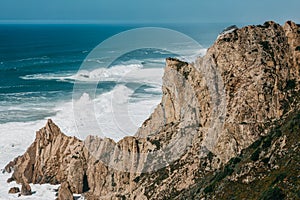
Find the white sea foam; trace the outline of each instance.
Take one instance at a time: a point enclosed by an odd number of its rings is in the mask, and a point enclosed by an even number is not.
[[[23,76],[19,77],[27,80],[51,80],[68,81],[72,82],[76,81],[87,82],[110,81],[135,82],[148,83],[158,85],[156,84],[161,84],[161,79],[163,72],[163,68],[143,68],[143,65],[139,64],[129,64],[127,65],[118,65],[108,68],[100,68],[90,71],[82,70],[77,73],[73,75],[67,74],[66,73],[60,74],[51,73],[39,74],[35,74]]]
[[[95,109],[91,112],[96,116],[99,126],[106,137],[110,137],[116,140],[120,139],[126,135],[133,135],[142,122],[149,116],[153,109],[160,101],[160,96],[157,96],[153,99],[149,99],[145,96],[141,95],[133,97],[131,96],[134,91],[123,85],[117,85],[113,90],[96,96],[94,99],[85,94],[78,100],[74,101],[74,106],[78,106],[80,104],[84,106],[92,104]],[[30,122],[12,122],[0,124],[1,135],[0,140],[0,167],[7,163],[10,159],[24,152],[24,151],[34,139],[36,131],[45,125],[46,119]],[[56,124],[60,127],[62,131],[68,135],[73,135],[78,136],[76,127],[77,125],[74,119],[73,104],[71,100],[69,102],[61,103],[54,107],[52,111],[57,114],[51,117]],[[122,125],[122,121],[116,121],[116,116],[124,116],[120,119],[129,120],[134,124],[135,129],[128,129]],[[26,110],[21,107],[17,106],[8,108],[12,110],[19,109]],[[151,88],[152,90],[159,91],[159,88]],[[46,108],[36,108],[36,110],[43,110]],[[87,119],[82,119],[83,121]]]
[[[109,68],[102,68],[91,71],[79,71],[76,75],[69,77],[68,78],[68,79],[85,82],[110,81],[123,82],[133,82],[145,84],[148,84],[156,86],[156,87],[161,85],[162,83],[163,68],[145,68],[140,64],[131,64],[129,65],[119,65]]]
[[[88,85],[93,85],[89,83],[101,81],[114,81],[117,85],[111,90],[102,94],[98,94],[94,97],[84,93],[77,99],[73,101],[70,99],[60,103],[54,102],[46,102],[50,104],[56,104],[44,108],[39,101],[35,110],[31,110],[33,105],[25,106],[0,107],[0,109],[11,111],[17,110],[22,111],[30,110],[34,112],[43,111],[45,108],[50,110],[49,113],[53,113],[52,119],[61,129],[65,134],[78,137],[83,140],[87,134],[94,134],[111,138],[117,141],[127,135],[133,135],[145,119],[149,116],[161,99],[158,94],[161,90],[164,58],[153,58],[140,60],[136,59],[132,59],[124,62],[120,62],[116,65],[109,68],[104,68],[106,61],[114,55],[115,50],[111,50],[107,57],[96,58],[90,57],[84,61],[88,70],[82,70],[75,74],[70,72],[44,73],[26,75],[19,78],[30,80],[51,80],[75,82],[79,82]],[[4,167],[8,162],[17,156],[23,154],[28,146],[34,141],[36,131],[45,125],[46,119],[27,122],[12,122],[0,124],[0,169]],[[184,61],[192,62],[197,56],[205,54],[205,49],[199,50],[194,48],[188,43],[173,43],[168,42],[169,49],[178,50],[176,54],[188,55]],[[53,189],[59,187],[47,185],[31,185],[33,190],[37,192],[29,197],[20,197],[17,199],[55,199]],[[33,65],[32,64],[54,63],[55,64],[67,64],[80,62],[79,60],[51,59],[48,57],[38,57],[12,61]],[[16,199],[16,195],[7,194],[8,188],[16,185],[16,183],[7,184],[6,181],[10,175],[0,173],[0,199]],[[19,98],[24,100],[25,96],[32,96],[24,93],[25,94],[14,94],[11,98]],[[146,93],[135,92],[144,84],[148,86],[144,90]],[[169,52],[157,50],[153,53],[164,55],[169,55]],[[80,117],[76,118],[77,115],[76,110],[81,112]],[[81,127],[89,127],[81,133]],[[94,116],[96,123],[90,121]],[[169,34],[167,34],[165,39],[169,39]],[[84,55],[88,51],[82,51]]]
[[[76,74],[63,73],[59,74],[55,73],[39,74],[28,75],[20,78],[27,79],[52,80],[88,82],[103,81],[116,81],[118,84],[110,91],[92,97],[85,93],[77,100],[60,103],[53,107],[52,111],[56,114],[51,117],[64,133],[71,136],[76,136],[83,140],[88,134],[95,134],[104,137],[108,137],[117,141],[125,136],[134,134],[141,125],[144,120],[149,116],[160,101],[160,95],[154,95],[149,98],[149,93],[160,93],[161,91],[163,68],[146,68],[139,62],[133,62],[124,63],[108,68],[100,68],[89,71],[80,71]],[[1,134],[0,141],[0,170],[13,158],[24,153],[25,149],[32,143],[35,137],[35,132],[46,124],[46,119],[28,122],[11,122],[0,125]],[[31,185],[34,191],[38,191],[29,199],[38,199],[44,198],[54,199],[54,194],[53,189],[59,186],[40,185]],[[6,180],[11,175],[5,174],[0,174],[0,199],[12,199],[17,198],[16,195],[7,194],[8,188],[14,186],[16,183],[6,184]],[[145,84],[152,87],[144,89],[148,94],[134,94],[136,88],[128,87],[125,84],[133,82],[139,83],[138,85]],[[76,108],[83,113],[79,119],[74,117]],[[96,119],[96,123],[89,124],[91,115]],[[90,127],[84,132],[79,131],[82,127]],[[163,59],[156,59],[155,62],[161,63]],[[206,50],[201,50],[200,54],[204,54]],[[97,61],[97,64],[101,64],[100,60]],[[15,109],[15,106],[9,109]],[[28,197],[21,197],[20,199]]]
[[[122,85],[117,85],[113,90],[102,94],[93,99],[88,94],[84,93],[81,98],[74,102],[74,109],[76,120],[76,125],[78,132],[80,138],[84,139],[88,134],[92,134],[111,138],[117,141],[125,136],[134,134],[142,123],[151,113],[160,100],[160,95],[150,99],[144,98],[144,95],[132,96],[134,90]]]
[[[90,112],[96,117],[98,129],[102,131],[103,136],[112,138],[117,141],[127,135],[133,135],[141,124],[150,114],[160,99],[159,97],[150,100],[144,99],[140,96],[136,99],[130,98],[134,91],[123,85],[117,85],[112,91],[99,95],[92,100],[86,93],[78,100],[74,102],[74,107],[80,104],[84,107],[92,103],[95,109]],[[0,140],[0,169],[4,167],[8,162],[19,155],[23,154],[25,150],[33,141],[35,137],[35,132],[45,125],[47,119],[30,122],[13,122],[2,124],[0,124],[1,135]],[[82,118],[80,122],[75,123],[73,108],[73,103],[71,102],[62,103],[53,109],[57,114],[51,117],[56,124],[60,127],[63,132],[70,136],[74,135],[82,139],[87,135],[90,134],[89,129],[84,135],[77,132],[79,126],[88,122],[88,119]],[[37,192],[31,196],[30,199],[54,199],[55,192],[52,190],[59,186],[41,185],[32,185],[31,183],[32,189]],[[7,184],[6,181],[10,175],[0,173],[0,199],[13,199],[18,197],[16,195],[12,195],[7,193],[10,187],[16,186],[16,183]],[[19,198],[20,199],[24,199],[24,197]]]
[[[146,88],[145,91],[148,92],[157,93],[161,93],[161,88],[159,87],[155,87],[151,88]]]
[[[51,59],[47,56],[40,56],[42,57],[38,57],[26,58],[17,60],[17,62],[31,61],[34,60],[46,60]]]
[[[75,107],[80,102],[84,107],[91,103],[94,104],[95,109],[92,114],[95,115],[98,123],[98,125],[105,137],[110,137],[117,141],[127,135],[133,135],[141,124],[150,114],[153,110],[156,104],[158,104],[160,99],[159,97],[149,100],[134,101],[130,102],[133,91],[123,85],[119,85],[112,91],[99,95],[95,99],[91,99],[86,93],[75,103]],[[0,140],[0,168],[4,167],[11,159],[23,153],[28,146],[32,143],[35,137],[35,132],[45,125],[47,119],[30,122],[13,122],[2,124],[0,124],[1,135]],[[58,113],[55,116],[51,117],[56,124],[60,127],[62,131],[68,135],[74,135],[82,138],[83,135],[78,134],[76,127],[81,125],[75,123],[73,116],[73,105],[71,101],[57,106],[54,110]],[[81,123],[86,123],[88,120],[83,118]],[[130,122],[131,126],[127,123]]]
[[[102,95],[96,99],[94,105],[96,114],[96,118],[100,128],[103,134],[107,137],[111,137],[118,140],[127,135],[133,135],[141,125],[144,120],[151,114],[154,108],[160,101],[160,96],[157,96],[151,99],[143,99],[143,96],[133,97],[132,95],[134,91],[128,88],[123,85],[120,85],[115,87],[112,91]]]
[[[142,67],[142,65],[138,64],[132,64],[128,65],[120,65],[114,66],[110,68],[99,68],[92,71],[82,70],[80,71],[76,74],[66,78],[80,81],[101,81],[103,80],[108,81],[120,79],[123,76],[131,71],[141,69]]]
[[[60,73],[62,74],[54,73],[40,73],[38,74],[33,74],[22,76],[20,76],[21,79],[28,80],[59,80],[64,81],[65,79],[69,79],[67,78],[73,75],[70,73]]]
[[[56,199],[55,193],[56,194],[55,190],[57,190],[59,186],[60,185],[55,185],[45,184],[41,185],[37,184],[30,184],[33,194],[30,196],[22,196],[18,197],[18,194],[8,194],[8,192],[9,188],[14,187],[18,187],[21,189],[20,185],[16,184],[15,182],[7,183],[6,184],[6,180],[10,177],[10,174],[1,174],[0,176],[0,180],[1,184],[4,184],[8,187],[0,187],[0,200],[16,199],[20,200],[18,199],[24,200],[22,199],[39,200],[41,199],[46,200],[51,200]]]
[[[100,64],[104,63],[105,62],[100,59],[96,59],[98,58],[94,59],[86,59],[85,62],[94,62]]]

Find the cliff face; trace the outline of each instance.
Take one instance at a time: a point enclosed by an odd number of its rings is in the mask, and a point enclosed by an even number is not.
[[[107,138],[103,139],[91,135],[84,141],[65,136],[51,120],[47,122],[46,127],[37,132],[36,139],[23,156],[18,157],[6,167],[6,171],[14,170],[11,180],[19,182],[46,183],[64,183],[64,188],[74,193],[84,193],[88,199],[120,199],[124,198],[137,199],[161,199],[178,197],[192,187],[206,178],[262,136],[268,135],[279,119],[284,120],[289,113],[298,110],[299,100],[295,97],[299,96],[300,28],[292,22],[287,22],[283,27],[273,22],[268,22],[261,26],[248,26],[220,36],[204,57],[190,64],[171,58],[167,59],[162,89],[163,95],[162,100],[153,113],[143,124],[134,137],[126,137],[117,143]]]
[[[278,120],[268,135],[260,138],[247,148],[243,150],[241,154],[233,158],[223,167],[213,173],[206,174],[205,179],[198,179],[196,184],[181,192],[175,199],[240,199],[255,200],[260,199],[264,200],[271,199],[290,199],[292,200],[300,198],[300,181],[299,177],[300,161],[300,113],[298,107],[297,111],[290,113],[288,117],[282,120]]]
[[[243,149],[248,146],[261,135],[265,135],[268,131],[268,127],[274,120],[279,119],[286,113],[291,110],[291,98],[295,91],[299,91],[299,69],[300,43],[299,26],[291,22],[287,22],[283,27],[273,22],[267,22],[262,26],[249,26],[236,30],[229,34],[221,35],[212,47],[208,51],[204,58],[199,58],[192,66],[172,68],[175,64],[179,66],[185,64],[174,61],[168,61],[164,78],[163,95],[163,100],[149,120],[145,122],[138,132],[137,137],[158,133],[162,127],[170,122],[187,121],[194,121],[183,116],[183,112],[193,113],[193,110],[181,109],[187,105],[196,108],[194,114],[197,126],[209,129],[216,119],[212,117],[214,106],[219,110],[218,117],[226,117],[219,123],[223,126],[216,139],[214,133],[204,135],[204,145],[209,146],[209,150],[219,156],[222,161],[228,161],[232,156],[236,155]],[[173,97],[189,88],[193,90],[192,94],[198,98],[194,103],[191,97],[186,101],[180,101],[181,97]],[[170,68],[178,71],[182,78],[186,78],[188,84],[184,85],[180,80],[175,80],[169,73]],[[213,105],[213,92],[217,92],[219,101],[225,100],[225,105]],[[214,144],[205,143],[212,140]],[[183,97],[190,97],[184,93]]]
[[[16,158],[5,167],[6,171],[10,172],[13,168],[12,178],[9,179],[10,182],[14,180],[18,183],[36,183],[41,184],[45,183],[56,184],[64,182],[68,182],[70,184],[72,193],[80,193],[84,192],[84,179],[87,166],[86,160],[88,153],[81,141],[74,137],[69,137],[63,134],[57,126],[49,119],[46,126],[38,131],[37,130],[35,142],[27,149],[24,155]]]
[[[250,26],[243,28],[222,36],[217,41],[209,50],[206,56],[212,56],[223,78],[226,93],[227,111],[223,130],[214,149],[214,153],[221,156],[226,161],[233,156],[249,145],[260,136],[268,133],[270,125],[292,109],[292,97],[295,91],[299,91],[299,51],[297,51],[297,45],[299,45],[299,27],[293,23],[288,22],[282,27],[273,22],[267,22],[262,26]]]

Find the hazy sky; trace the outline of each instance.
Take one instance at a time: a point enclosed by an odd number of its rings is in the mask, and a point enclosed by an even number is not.
[[[239,22],[262,23],[267,20],[273,20],[281,23],[290,19],[300,23],[300,0],[254,0],[250,1],[240,0],[0,0],[0,22],[39,22],[44,23],[48,22],[73,23],[137,23],[149,22],[153,23],[164,22],[172,22],[176,23],[183,22]]]

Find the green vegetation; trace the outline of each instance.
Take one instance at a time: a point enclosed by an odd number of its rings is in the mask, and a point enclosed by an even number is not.
[[[204,191],[205,193],[209,193],[213,192],[215,185],[222,180],[228,176],[232,175],[232,174],[234,171],[235,165],[238,164],[241,160],[241,158],[239,157],[235,157],[230,160],[227,165],[224,166],[222,170],[221,170],[213,177],[211,181],[212,183],[206,187],[205,187]]]
[[[265,149],[270,147],[271,146],[272,138],[273,137],[266,137],[263,141],[263,143],[262,148]]]
[[[209,193],[213,192],[214,188],[214,185],[211,185],[207,186],[204,190],[204,191],[206,194]]]
[[[281,172],[283,173],[279,173],[276,177],[276,178],[273,182],[273,184],[277,183],[284,180],[284,178],[287,176],[287,172]]]
[[[286,90],[290,90],[295,88],[296,86],[296,82],[293,78],[292,80],[288,80],[286,84]]]
[[[254,152],[251,156],[250,159],[255,162],[256,161],[259,159],[260,149],[258,149],[255,151]]]
[[[151,143],[155,145],[157,150],[159,150],[161,146],[160,141],[158,140],[152,140]]]
[[[270,45],[268,41],[263,41],[259,43],[261,44],[259,45],[262,45],[264,51],[268,51],[270,49]]]
[[[270,188],[266,191],[263,194],[260,199],[261,200],[282,200],[286,197],[285,196],[283,192],[280,188],[276,187],[274,188]]]
[[[214,172],[210,172],[203,177],[191,188],[180,195],[180,197],[198,199],[205,197],[208,199],[222,199],[273,200],[296,199],[300,199],[300,181],[299,177],[300,161],[300,111],[292,113],[285,119],[274,122],[275,125],[268,135],[260,138],[247,148],[243,150],[239,156],[231,159],[221,170]],[[275,142],[278,146],[285,137],[285,145],[283,149],[279,151],[279,146],[274,148]],[[229,179],[228,176],[237,177],[235,180]],[[235,176],[241,172],[243,172],[241,176]],[[249,182],[243,182],[246,178]]]
[[[133,181],[136,183],[138,183],[140,179],[140,176],[137,176],[136,179],[135,177]]]
[[[248,148],[253,149],[255,149],[260,146],[261,142],[262,142],[261,138],[257,140],[253,143],[252,142],[252,146],[251,144]]]

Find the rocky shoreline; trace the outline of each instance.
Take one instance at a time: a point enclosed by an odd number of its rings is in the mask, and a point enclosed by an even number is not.
[[[160,103],[134,136],[126,137],[117,142],[107,138],[102,139],[91,135],[84,141],[64,135],[52,121],[48,120],[45,127],[37,131],[35,140],[23,155],[16,158],[5,167],[5,171],[13,174],[9,180],[24,185],[24,195],[29,193],[28,183],[45,184],[61,184],[58,194],[58,199],[72,199],[72,193],[83,194],[86,199],[190,199],[194,198],[201,199],[227,199],[222,192],[233,185],[241,188],[265,177],[282,166],[275,167],[278,157],[270,155],[284,154],[286,147],[294,141],[292,155],[299,155],[299,137],[291,138],[281,127],[291,119],[298,122],[300,78],[300,26],[288,20],[283,26],[273,22],[267,22],[263,25],[244,27],[220,36],[203,58],[199,58],[193,63],[188,63],[172,58],[167,58],[162,90],[164,94]],[[276,127],[285,134],[271,136],[264,153],[257,152],[249,162],[242,160],[250,157],[240,157],[254,143],[273,134]],[[293,182],[293,186],[276,185],[280,194],[289,200],[297,196],[297,182]],[[264,175],[259,176],[255,173],[246,174],[254,169],[264,169]],[[289,182],[288,177],[293,177],[295,172],[286,171],[286,175],[281,181]],[[228,180],[223,184],[224,188],[216,187],[222,180]],[[299,123],[294,123],[290,135],[293,129],[299,130]],[[220,171],[228,170],[219,178],[215,177]],[[261,161],[270,168],[258,167]],[[258,193],[252,199],[258,199],[263,193]],[[237,163],[241,163],[239,169],[235,168]],[[240,198],[242,194],[231,194]],[[243,173],[237,171],[244,168]],[[239,156],[239,161],[233,160]]]

